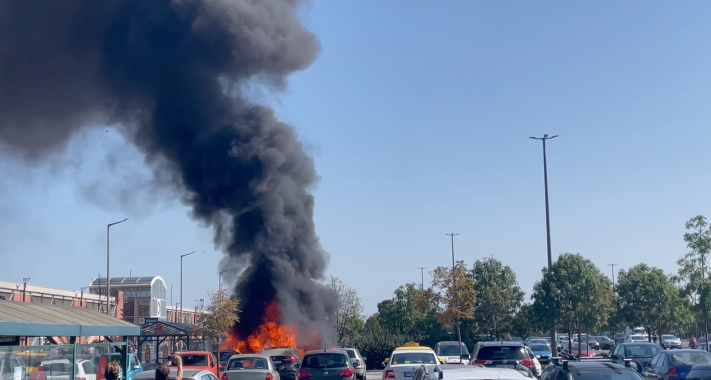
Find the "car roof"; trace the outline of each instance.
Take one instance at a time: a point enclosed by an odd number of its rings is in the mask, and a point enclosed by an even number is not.
[[[308,351],[304,354],[306,355],[325,354],[331,353],[329,354],[338,353],[346,355],[348,354],[342,349],[333,349],[329,350],[316,350]]]
[[[200,369],[196,369],[184,368],[183,371],[183,378],[192,378],[197,374],[202,372],[211,373],[208,371]],[[133,379],[155,379],[155,370],[147,370],[149,371],[144,371],[134,376]],[[177,368],[173,367],[170,371],[169,378],[174,380],[177,373]]]
[[[635,345],[633,346],[645,345],[658,346],[658,344],[651,342],[645,341],[643,342],[629,342],[621,343],[620,346],[630,346]]]
[[[207,355],[211,353],[212,352],[206,351],[181,351],[174,354],[177,355]]]
[[[433,350],[429,347],[423,346],[401,346],[403,347],[399,347],[395,348],[395,351],[410,350]]]
[[[457,341],[441,341],[436,343],[439,345],[458,345],[459,342]],[[461,343],[464,344],[464,342]]]
[[[483,342],[483,346],[487,347],[504,346],[509,346],[524,347],[524,346],[521,342],[515,341],[503,341],[499,342]]]
[[[613,370],[623,369],[628,368],[626,369],[633,370],[617,363],[610,362],[590,361],[568,361],[569,369],[615,369]]]
[[[531,378],[516,370],[512,369],[485,367],[473,366],[464,366],[456,364],[451,365],[441,365],[437,367],[442,371],[444,380],[453,379],[466,379],[470,380],[485,379],[510,379],[514,378],[529,379]]]
[[[270,357],[269,355],[259,354],[235,354],[237,355],[233,355],[228,359],[230,360],[244,358],[252,358],[257,357],[259,358],[270,359]]]
[[[411,348],[407,350],[397,350],[397,349],[393,351],[393,355],[395,353],[402,353],[403,351],[419,353],[434,353],[434,350],[433,350],[429,348],[425,348],[419,347],[421,348]]]

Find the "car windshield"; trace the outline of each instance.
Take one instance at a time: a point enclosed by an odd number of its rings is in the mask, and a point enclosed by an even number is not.
[[[96,368],[92,361],[85,361],[81,363],[81,364],[83,371],[86,374],[96,374]]]
[[[534,344],[547,344],[547,341],[544,339],[534,339],[530,340],[529,344],[533,345]]]
[[[442,356],[455,356],[459,357],[460,355],[460,351],[458,345],[442,345],[439,349],[439,355]],[[461,348],[462,355],[463,354],[469,354],[467,347],[463,344]]]
[[[226,362],[236,353],[232,352],[220,352],[220,361],[222,362]]]
[[[227,366],[227,370],[233,370],[256,369],[261,369],[268,370],[268,363],[265,358],[255,357],[244,357],[231,360]]]
[[[550,346],[546,345],[545,345],[534,344],[530,346],[531,350],[535,352],[544,351],[551,351],[551,350]]]
[[[71,372],[71,367],[69,363],[49,363],[47,364],[41,364],[42,368],[45,372]]]
[[[181,355],[183,365],[186,366],[207,366],[207,356],[205,355]]]
[[[692,367],[692,369],[689,373],[686,378],[688,380],[711,380],[711,369],[693,369]]]
[[[584,372],[572,372],[568,374],[568,380],[642,380],[643,378],[633,370],[619,370],[615,371],[611,370],[599,370],[593,371],[587,370]]]
[[[391,363],[392,365],[411,364],[436,364],[437,362],[436,357],[430,353],[423,352],[421,353],[398,353],[394,354]]]
[[[662,335],[662,339],[665,340],[676,340],[676,337],[672,335]]]
[[[659,347],[652,345],[631,345],[625,347],[625,355],[631,358],[636,357],[651,357],[655,355],[659,351]]]
[[[528,355],[524,351],[522,347],[508,346],[485,346],[480,348],[478,353],[476,359],[481,360],[502,360],[506,359],[521,360],[528,359]]]
[[[346,355],[342,354],[334,353],[321,353],[323,354],[307,355],[303,361],[302,368],[311,368],[315,369],[328,368],[337,368],[348,367],[348,363],[349,359]]]
[[[641,336],[632,336],[631,335],[630,340],[635,341],[646,341],[647,339]]]
[[[687,365],[706,364],[711,363],[711,354],[703,351],[697,350],[692,351],[670,352],[672,364],[677,365]]]

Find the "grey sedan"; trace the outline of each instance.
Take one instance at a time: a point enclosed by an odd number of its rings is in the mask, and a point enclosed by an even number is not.
[[[663,347],[669,349],[680,349],[682,348],[682,344],[680,339],[673,335],[662,335],[661,338],[661,342],[660,342]]]
[[[204,370],[192,369],[183,369],[183,380],[217,380],[217,377],[209,371]],[[155,369],[150,371],[144,371],[133,377],[134,380],[155,380]],[[170,369],[169,379],[174,380],[177,374],[177,368],[174,367]]]

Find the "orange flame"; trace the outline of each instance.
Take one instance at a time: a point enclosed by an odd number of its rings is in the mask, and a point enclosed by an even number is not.
[[[308,350],[317,349],[319,338],[318,334],[313,330],[308,333],[308,337],[300,336],[301,332],[293,325],[283,325],[278,322],[281,320],[281,314],[278,309],[276,302],[271,302],[265,309],[259,329],[243,340],[236,336],[231,329],[222,349],[236,351],[240,353],[258,353],[267,348],[276,347],[294,347],[298,349],[303,357],[304,352]],[[311,343],[304,346],[303,341],[308,341]]]

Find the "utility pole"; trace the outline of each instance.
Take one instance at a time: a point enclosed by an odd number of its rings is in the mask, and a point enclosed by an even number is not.
[[[705,327],[705,331],[706,351],[709,351],[709,341],[708,318],[708,312],[707,308],[705,288],[706,288],[705,284],[706,280],[705,271],[706,271],[705,266],[705,260],[703,252],[699,251],[701,256],[702,276],[702,280],[701,284],[702,288],[701,295],[701,299],[703,310],[704,321]]]
[[[179,315],[181,319],[178,323],[183,323],[182,320],[182,313],[183,301],[182,303],[183,289],[183,258],[186,256],[192,255],[196,252],[194,251],[191,252],[180,256],[180,306]]]
[[[530,139],[541,140],[543,144],[544,177],[545,198],[546,216],[547,242],[548,266],[550,272],[552,265],[552,256],[550,232],[549,202],[548,197],[547,174],[546,147],[546,140],[552,139],[558,137],[558,135],[556,135],[549,137],[548,134],[544,134],[543,138],[529,137]],[[557,344],[555,328],[555,317],[553,317],[551,335],[552,352],[554,353],[558,352],[556,348]]]
[[[615,281],[614,266],[618,265],[616,264],[608,264],[606,265],[611,266],[612,270],[612,276],[613,288],[613,292],[615,289]]]
[[[26,287],[27,283],[32,279],[30,278],[23,278],[23,285],[22,302],[27,302],[26,299]]]
[[[444,234],[451,237],[452,266],[452,282],[455,289],[455,294],[454,292],[455,300],[455,307],[458,307],[458,298],[456,286],[455,271],[454,243],[454,237],[460,234],[457,233],[451,233],[447,234]],[[458,316],[456,321],[457,325],[458,340],[460,355],[460,363],[462,363],[462,345],[460,323]]]
[[[107,292],[106,296],[107,306],[107,315],[113,315],[110,311],[110,253],[110,227],[114,225],[122,223],[128,220],[128,218],[117,222],[111,223],[107,225],[107,280],[106,278],[107,284]]]
[[[83,287],[79,290],[81,291],[80,302],[80,307],[84,307],[83,302],[83,295],[84,291],[89,287]]]
[[[426,269],[426,267],[419,267],[417,268],[421,270],[421,289],[424,289],[424,269]]]

